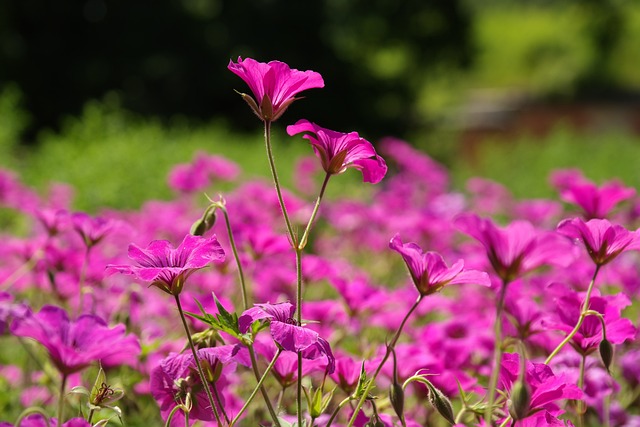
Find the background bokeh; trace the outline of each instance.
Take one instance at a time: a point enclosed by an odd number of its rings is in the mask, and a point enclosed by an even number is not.
[[[508,185],[517,195],[544,196],[550,191],[545,178],[553,167],[581,167],[594,181],[617,176],[633,186],[640,183],[631,160],[639,154],[640,114],[640,4],[631,0],[489,1],[435,0],[326,0],[310,2],[282,1],[174,0],[152,1],[94,0],[63,2],[44,0],[8,0],[0,3],[0,163],[18,172],[30,184],[43,188],[51,181],[69,182],[77,189],[76,207],[91,210],[99,206],[136,207],[145,199],[171,196],[163,178],[174,163],[189,161],[198,149],[227,155],[258,176],[267,170],[260,151],[246,148],[260,145],[260,125],[233,90],[246,91],[244,83],[226,69],[229,60],[248,56],[263,61],[280,59],[295,68],[316,70],[324,76],[326,88],[305,93],[305,100],[295,104],[282,119],[281,128],[303,116],[333,130],[355,130],[375,142],[387,134],[407,139],[450,167],[459,186],[471,175],[483,175]],[[291,162],[309,151],[305,144],[282,136],[279,158]]]

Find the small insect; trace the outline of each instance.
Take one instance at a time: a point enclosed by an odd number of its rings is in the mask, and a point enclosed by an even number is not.
[[[115,394],[115,390],[110,387],[110,385],[109,385],[104,382],[102,382],[100,388],[99,388],[94,400],[95,400],[94,404],[99,404],[104,401],[109,399],[110,398]]]

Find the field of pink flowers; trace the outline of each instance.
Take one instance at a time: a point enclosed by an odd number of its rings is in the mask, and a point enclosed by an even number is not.
[[[640,291],[639,234],[640,204],[634,189],[614,180],[596,185],[577,170],[558,170],[549,178],[559,194],[556,200],[515,200],[501,185],[479,178],[468,181],[466,194],[452,190],[446,169],[402,140],[387,138],[373,145],[355,132],[341,133],[302,119],[286,127],[290,141],[271,141],[271,128],[286,120],[286,109],[306,90],[323,88],[323,78],[315,71],[298,71],[279,61],[263,63],[247,58],[228,65],[250,88],[241,96],[262,125],[273,181],[238,182],[241,166],[203,150],[188,164],[177,165],[167,179],[177,196],[170,202],[149,201],[138,211],[73,212],[68,190],[56,186],[45,196],[39,195],[8,170],[0,172],[0,205],[26,224],[19,233],[4,228],[0,253],[0,426],[65,426],[335,426],[640,426],[640,350],[635,342],[638,309],[633,306]],[[344,173],[361,173],[367,191],[325,199],[326,188],[340,185]],[[277,164],[277,145],[309,143],[309,156],[295,165]],[[296,170],[295,188],[282,188],[277,172],[280,167]],[[235,190],[218,195],[216,182],[235,181]]]

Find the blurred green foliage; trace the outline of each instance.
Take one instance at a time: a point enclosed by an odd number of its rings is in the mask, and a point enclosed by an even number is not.
[[[559,126],[554,132],[544,138],[523,135],[515,140],[504,138],[496,138],[483,142],[480,154],[472,161],[462,156],[453,166],[452,173],[457,187],[462,188],[466,179],[476,176],[494,180],[504,185],[513,192],[517,198],[533,198],[556,197],[558,193],[550,186],[548,178],[553,170],[568,168],[579,168],[586,177],[601,184],[604,180],[619,179],[629,186],[640,188],[640,176],[635,159],[640,159],[640,137],[622,133],[586,134],[580,135]]]

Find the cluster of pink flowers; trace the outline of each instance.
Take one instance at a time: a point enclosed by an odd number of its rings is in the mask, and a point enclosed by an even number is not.
[[[274,191],[272,182],[243,180],[240,165],[199,152],[191,165],[177,165],[167,183],[178,192],[172,201],[148,201],[136,212],[105,211],[95,216],[72,211],[69,200],[41,198],[7,171],[0,174],[0,204],[31,224],[27,235],[16,236],[4,228],[0,252],[0,347],[9,349],[0,358],[0,396],[11,395],[4,408],[15,417],[27,406],[39,412],[15,421],[0,414],[0,426],[83,426],[121,417],[154,425],[273,425],[305,420],[308,426],[579,425],[640,426],[640,346],[635,340],[639,315],[632,307],[640,295],[638,205],[634,190],[614,180],[598,186],[576,171],[556,171],[551,178],[560,200],[517,200],[501,185],[479,179],[470,180],[467,193],[452,190],[445,168],[404,141],[387,137],[375,146],[355,132],[340,133],[301,119],[285,129],[290,136],[303,134],[319,167],[309,167],[309,158],[301,159],[295,180],[305,188]],[[240,94],[266,126],[279,119],[304,90],[324,87],[318,72],[293,70],[283,63],[239,59],[228,67],[248,84],[252,95]],[[329,178],[357,168],[366,183],[380,183],[355,196],[345,193],[327,200],[322,197]],[[238,180],[238,186],[208,207],[200,191],[214,193],[219,180]],[[316,182],[320,191],[314,208],[307,186]],[[109,374],[94,385],[87,378],[99,369]],[[115,390],[123,390],[125,403],[114,402]],[[150,422],[148,410],[135,412],[146,404],[157,416]],[[181,330],[181,317],[190,333],[188,342]],[[302,388],[308,403],[296,403]]]

